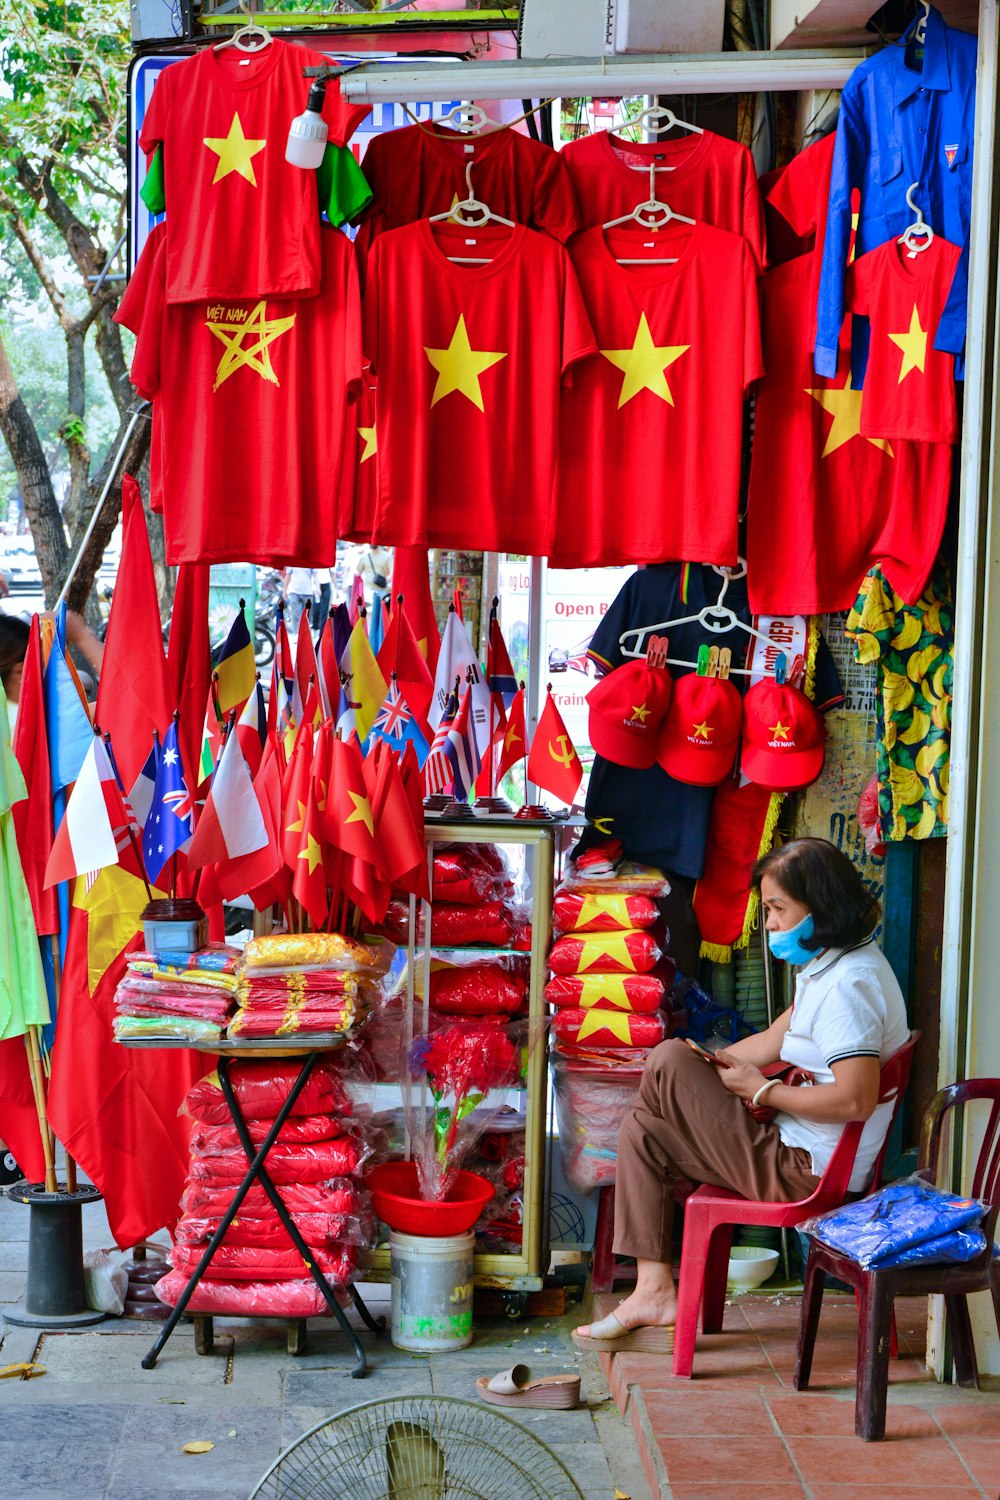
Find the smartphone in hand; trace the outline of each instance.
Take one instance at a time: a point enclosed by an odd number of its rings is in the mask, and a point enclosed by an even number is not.
[[[733,1065],[717,1054],[709,1051],[696,1042],[689,1038],[685,1038],[686,1044],[700,1057],[707,1063],[720,1068],[728,1068]]]

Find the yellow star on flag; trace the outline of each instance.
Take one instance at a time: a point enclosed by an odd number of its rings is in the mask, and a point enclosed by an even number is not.
[[[827,387],[816,389],[805,388],[805,393],[817,401],[822,408],[833,416],[834,420],[828,433],[821,457],[826,458],[854,437],[859,436],[863,391],[852,389],[852,381],[850,375],[842,388]],[[894,456],[889,441],[882,438],[867,438],[866,440],[885,452],[890,457]]]
[[[644,723],[650,712],[645,702],[638,706],[633,705],[632,708],[633,717]]]
[[[692,726],[695,738],[700,738],[707,741],[714,729],[714,726],[709,726],[705,720],[700,724],[696,724]]]
[[[306,848],[300,851],[297,857],[308,861],[308,871],[310,876],[322,861],[322,855],[319,843],[310,832],[307,836]]]
[[[617,405],[619,409],[643,390],[648,390],[661,399],[673,406],[674,400],[664,372],[691,346],[658,346],[654,344],[646,315],[642,312],[632,347],[622,349],[601,349],[600,353],[624,374]]]
[[[635,972],[635,961],[629,949],[624,935],[603,934],[581,939],[583,946],[580,968],[596,972],[623,970]]]
[[[586,1010],[596,1007],[608,1007],[623,1011],[631,1011],[632,1007],[625,988],[625,976],[587,976],[583,977],[580,1007]]]
[[[298,832],[303,830],[306,807],[305,803],[298,801],[298,817],[296,821],[288,823],[286,827],[286,832]]]
[[[471,346],[463,314],[459,316],[449,346],[443,349],[424,346],[424,352],[438,375],[431,401],[431,407],[450,393],[456,391],[467,397],[481,411],[485,411],[479,376],[508,356],[506,352],[474,350]]]
[[[357,426],[357,433],[362,438],[364,446],[359,458],[359,464],[364,463],[377,453],[377,437],[376,424],[369,427]]]
[[[348,815],[345,820],[345,825],[359,820],[364,823],[370,834],[374,834],[373,816],[368,798],[349,790],[348,794],[355,806],[354,812]]]
[[[917,306],[914,302],[908,330],[904,333],[891,333],[887,336],[902,352],[901,366],[897,383],[902,383],[903,379],[915,369],[924,374],[928,331],[921,328]]]
[[[213,393],[238,369],[245,366],[276,386],[280,384],[271,363],[269,345],[294,325],[296,315],[268,320],[266,310],[266,301],[260,300],[243,322],[206,322],[204,326],[224,344],[224,352],[219,362],[213,387]],[[248,336],[257,340],[248,347],[244,345],[244,339]]]
[[[504,751],[509,750],[513,744],[522,739],[519,733],[517,733],[515,725],[512,722],[508,727],[507,731],[504,737]]]
[[[605,1011],[598,1009],[588,1010],[574,1041],[582,1043],[587,1037],[604,1030],[609,1031],[626,1046],[631,1043],[630,1019],[627,1013],[616,1011]]]
[[[214,185],[235,171],[253,186],[258,186],[251,159],[267,145],[266,139],[247,139],[238,112],[234,112],[227,136],[220,138],[203,138],[203,144],[218,156],[213,181]]]
[[[789,738],[789,726],[784,726],[779,719],[775,726],[770,726],[770,733],[774,738],[788,740]]]

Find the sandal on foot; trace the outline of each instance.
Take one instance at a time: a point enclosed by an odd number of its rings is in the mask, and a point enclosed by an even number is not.
[[[672,1352],[674,1341],[674,1327],[646,1325],[631,1329],[625,1328],[613,1312],[602,1319],[590,1325],[592,1331],[586,1335],[577,1330],[572,1331],[572,1341],[578,1349],[600,1352],[637,1352],[666,1354]]]
[[[571,1374],[562,1374],[532,1379],[529,1367],[520,1363],[492,1377],[479,1377],[476,1383],[478,1396],[488,1403],[506,1407],[539,1408],[563,1410],[577,1407],[580,1397],[580,1376]]]

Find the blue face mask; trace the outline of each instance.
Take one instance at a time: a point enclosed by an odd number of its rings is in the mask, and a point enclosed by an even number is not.
[[[816,949],[804,946],[804,941],[812,938],[814,931],[814,923],[812,914],[808,914],[795,927],[782,931],[769,931],[767,935],[769,947],[776,958],[797,965],[803,965],[816,956]]]

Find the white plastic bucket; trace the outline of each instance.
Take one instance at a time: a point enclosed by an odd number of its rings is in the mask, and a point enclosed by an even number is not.
[[[391,1267],[391,1336],[393,1345],[406,1350],[439,1352],[464,1348],[471,1344],[473,1335],[474,1232],[441,1238],[417,1236],[391,1230],[390,1237]]]

